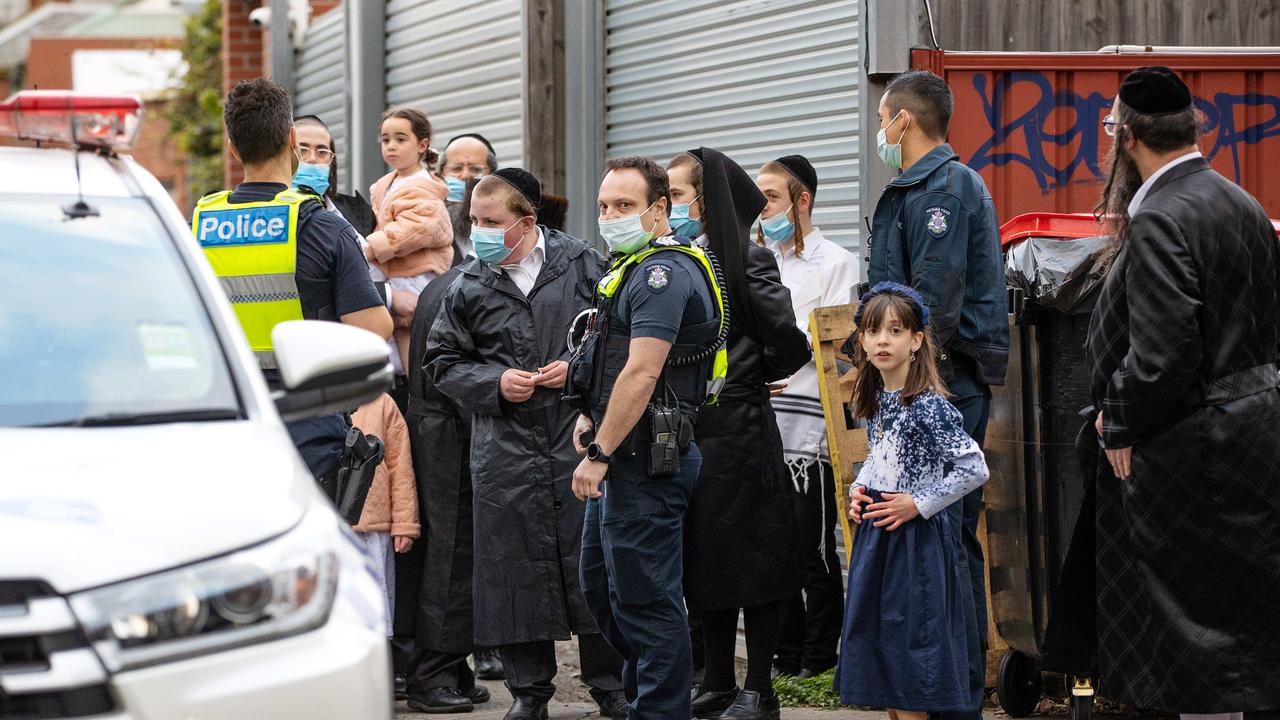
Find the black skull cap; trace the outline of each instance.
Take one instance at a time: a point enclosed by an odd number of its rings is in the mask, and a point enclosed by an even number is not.
[[[1147,114],[1164,114],[1184,111],[1192,106],[1192,96],[1187,86],[1172,69],[1162,66],[1140,67],[1129,73],[1122,82],[1118,93],[1120,101],[1126,106],[1140,113]]]
[[[539,180],[532,174],[522,168],[514,167],[505,167],[495,171],[492,175],[502,180],[522,194],[537,209],[541,204],[541,190]]]
[[[488,139],[479,133],[463,133],[450,139],[446,145],[446,151],[448,146],[460,139],[467,138],[474,138],[478,140],[492,153],[496,155],[496,151]]]
[[[818,188],[818,179],[816,171],[808,159],[801,155],[788,155],[778,158],[775,162],[783,166],[815,196]]]

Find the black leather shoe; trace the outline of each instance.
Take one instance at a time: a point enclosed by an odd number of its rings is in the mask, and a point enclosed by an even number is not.
[[[473,657],[474,673],[477,678],[484,680],[504,680],[506,675],[497,649],[477,650]]]
[[[781,676],[798,676],[802,669],[789,667],[780,667],[776,665],[771,668],[771,681]]]
[[[406,678],[401,675],[396,675],[393,679],[393,698],[397,701],[406,699],[408,696],[406,685]]]
[[[458,713],[465,713],[474,711],[474,704],[472,700],[460,694],[453,688],[433,688],[422,694],[410,694],[407,701],[408,707],[414,711],[431,714]]]
[[[819,673],[816,673],[812,670],[808,668],[804,668],[798,673],[797,677],[801,679],[809,679],[815,677]]]
[[[693,717],[702,720],[721,718],[721,713],[731,706],[740,693],[740,689],[736,687],[723,691],[709,691],[696,684],[691,691],[691,713]]]
[[[776,692],[770,690],[768,696],[763,696],[760,692],[752,690],[742,690],[734,701],[720,716],[720,720],[780,720],[780,704]]]
[[[595,699],[600,709],[600,716],[603,718],[613,718],[617,720],[627,720],[629,713],[629,704],[626,699],[625,694],[621,691],[612,691],[601,696]]]
[[[548,720],[549,716],[548,712],[547,701],[528,697],[516,697],[511,707],[505,715],[503,720]]]
[[[469,690],[461,692],[461,695],[471,700],[476,705],[481,705],[489,702],[491,698],[490,691],[483,686],[477,685]]]

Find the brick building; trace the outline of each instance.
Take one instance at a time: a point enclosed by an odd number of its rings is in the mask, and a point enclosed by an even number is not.
[[[177,49],[179,42],[176,38],[106,38],[75,37],[42,37],[31,39],[24,89],[63,89],[92,90],[92,84],[83,77],[76,79],[76,54],[106,51],[142,52],[148,55]],[[185,169],[185,161],[172,138],[168,122],[164,116],[165,97],[163,93],[145,93],[140,93],[146,105],[138,144],[128,153],[140,164],[155,176],[169,192],[179,207],[184,207],[188,200],[188,180]],[[100,63],[111,54],[95,53],[88,57]]]
[[[270,74],[270,41],[268,32],[252,24],[249,15],[255,8],[268,3],[224,2],[222,6],[222,48],[223,90],[224,96],[236,83]],[[311,21],[340,5],[340,0],[311,0],[311,2],[290,2],[292,12],[307,8]],[[228,152],[224,157],[224,170],[227,187],[232,187],[243,179],[243,169]]]

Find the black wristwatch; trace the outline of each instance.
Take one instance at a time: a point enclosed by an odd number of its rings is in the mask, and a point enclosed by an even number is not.
[[[586,453],[587,460],[595,462],[610,464],[612,457],[604,453],[600,446],[597,443],[593,442],[587,446]]]

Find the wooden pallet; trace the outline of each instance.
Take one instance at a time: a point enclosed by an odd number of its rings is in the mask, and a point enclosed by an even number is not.
[[[854,331],[853,318],[856,304],[816,308],[810,315],[810,327],[818,373],[820,394],[827,423],[828,442],[835,479],[837,509],[846,549],[852,546],[853,528],[848,517],[847,506],[848,490],[855,479],[854,465],[865,460],[868,452],[865,426],[854,421],[850,404],[855,373],[850,358],[840,352],[841,346]]]

